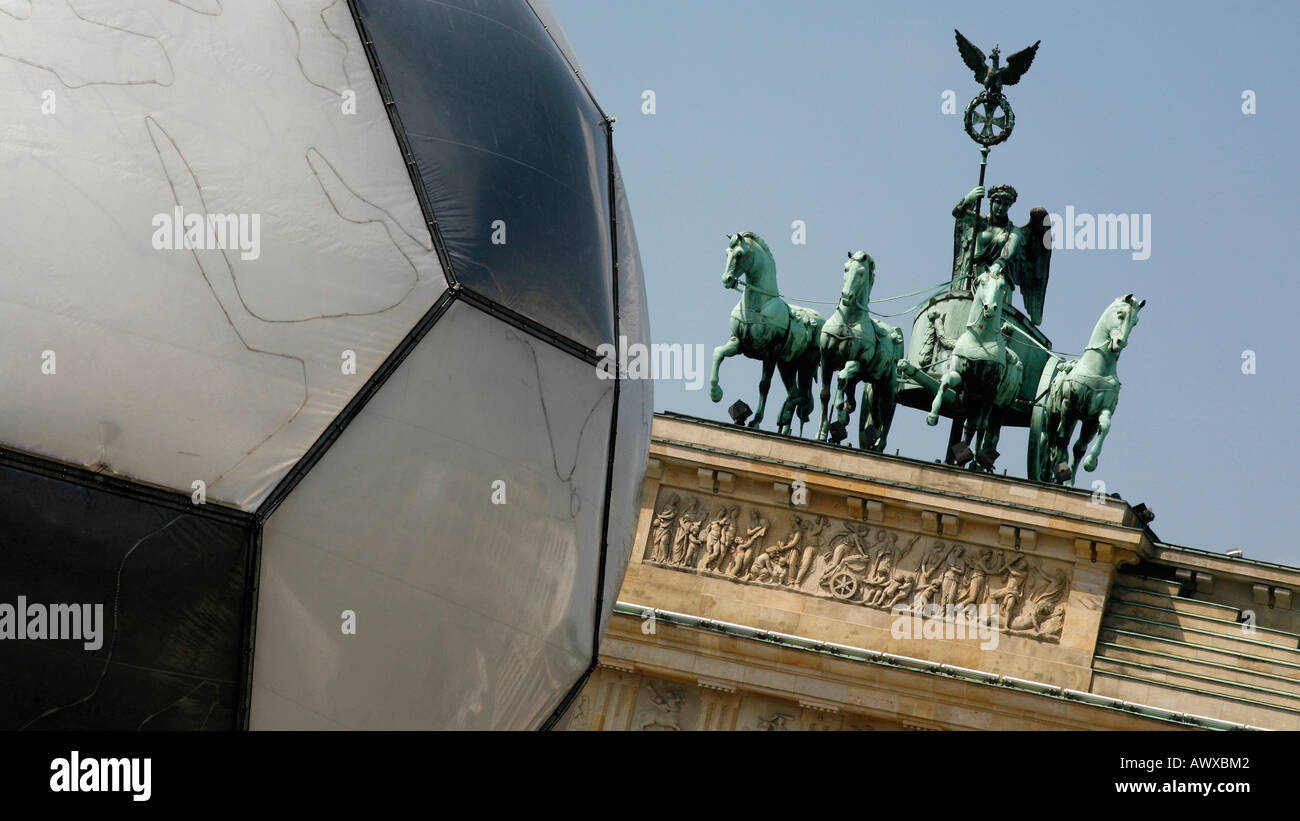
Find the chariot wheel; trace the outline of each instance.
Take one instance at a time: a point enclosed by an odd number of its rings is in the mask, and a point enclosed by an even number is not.
[[[851,600],[858,590],[858,579],[852,574],[846,571],[839,571],[830,579],[830,592],[837,600]]]
[[[1054,466],[1050,464],[1050,445],[1047,434],[1047,404],[1050,387],[1063,361],[1050,356],[1042,371],[1036,393],[1036,399],[1032,410],[1028,436],[1027,459],[1027,476],[1032,480],[1053,483]]]

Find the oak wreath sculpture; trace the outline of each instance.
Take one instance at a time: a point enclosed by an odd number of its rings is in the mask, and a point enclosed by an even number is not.
[[[876,261],[865,251],[849,251],[837,301],[829,320],[810,309],[788,304],[777,286],[775,259],[765,242],[750,230],[727,236],[724,288],[745,288],[730,317],[731,340],[714,350],[710,387],[714,403],[723,398],[718,376],[722,360],[740,353],[763,362],[758,408],[748,426],[756,429],[762,421],[773,372],[779,370],[787,392],[777,423],[779,433],[789,435],[795,413],[806,424],[813,408],[812,383],[820,378],[821,421],[815,439],[837,445],[846,440],[859,384],[863,387],[857,446],[868,451],[884,451],[898,403],[926,412],[926,423],[934,427],[942,416],[952,420],[944,462],[992,473],[1003,426],[1028,427],[1027,474],[1031,480],[1074,484],[1079,470],[1095,471],[1121,390],[1115,367],[1145,302],[1127,294],[1105,309],[1082,356],[1074,360],[1057,353],[1041,330],[1053,245],[1048,210],[1034,206],[1026,223],[1017,226],[1008,215],[1019,194],[1011,185],[984,186],[990,148],[1008,141],[1016,119],[1002,88],[1017,84],[1030,68],[1040,43],[1010,55],[1003,66],[996,46],[988,56],[956,30],[959,54],[983,88],[964,110],[963,127],[980,151],[979,183],[953,207],[954,228],[951,272],[944,284],[880,301],[927,294],[916,310],[910,344],[905,347],[901,330],[872,317],[869,305],[876,282]],[[742,425],[750,410],[742,401],[732,406],[733,421]],[[1025,308],[1023,313],[1011,303],[1017,289]],[[1081,431],[1071,453],[1070,442],[1076,425]],[[989,212],[980,213],[987,195]]]

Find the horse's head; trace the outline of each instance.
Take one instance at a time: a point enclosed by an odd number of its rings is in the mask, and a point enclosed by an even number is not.
[[[872,257],[864,251],[854,252],[850,251],[844,266],[844,275],[839,307],[846,309],[858,308],[865,309],[867,305],[874,282],[875,263]]]
[[[1094,334],[1094,338],[1104,333],[1104,337],[1095,341],[1099,345],[1103,345],[1109,353],[1117,355],[1127,346],[1129,334],[1138,323],[1138,316],[1141,309],[1146,303],[1146,299],[1136,300],[1132,293],[1114,300],[1103,315]]]
[[[746,272],[749,262],[747,258],[749,251],[745,239],[741,233],[727,236],[728,244],[726,251],[726,264],[722,278],[723,288],[732,289],[737,287],[740,275]]]
[[[982,320],[987,321],[1000,317],[1002,308],[1007,302],[1010,292],[1008,283],[1001,275],[983,272],[976,280],[973,292],[973,305],[968,326]]]
[[[759,235],[751,231],[743,231],[733,235],[727,235],[726,264],[722,278],[724,288],[737,288],[743,276],[746,290],[751,289],[765,298],[775,298],[779,295],[777,286],[775,261],[768,246]]]

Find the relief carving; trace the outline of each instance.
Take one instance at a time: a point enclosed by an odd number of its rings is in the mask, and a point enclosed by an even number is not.
[[[1059,642],[1069,590],[1068,574],[1061,568],[1047,569],[1041,560],[1019,552],[965,544],[932,536],[908,535],[900,545],[900,533],[864,522],[835,520],[803,511],[768,513],[754,505],[743,518],[741,505],[701,502],[700,498],[664,489],[643,560],[649,564],[730,579],[738,583],[772,586],[888,611],[898,607],[915,613],[950,612],[950,608],[997,605],[1001,629],[1014,635]]]
[[[761,731],[787,731],[786,722],[795,717],[784,713],[775,712],[768,716],[764,716],[760,715],[757,722],[757,729]]]
[[[685,697],[685,691],[683,687],[663,681],[658,682],[658,688],[654,682],[647,680],[642,692],[648,696],[648,705],[638,710],[633,729],[641,731],[679,731],[681,710]],[[639,704],[644,703],[643,699],[638,701]]]
[[[944,327],[946,320],[946,315],[938,310],[931,310],[927,315],[928,322],[923,338],[918,363],[919,368],[926,371],[930,371],[948,359],[957,341],[946,334]]]

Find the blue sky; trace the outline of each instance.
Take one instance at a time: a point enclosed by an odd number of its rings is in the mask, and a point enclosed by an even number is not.
[[[878,263],[875,299],[918,289],[946,278],[951,267],[952,205],[978,181],[978,148],[962,131],[960,112],[980,88],[959,58],[952,31],[956,27],[986,52],[1000,44],[1004,56],[1042,39],[1035,63],[1019,84],[1005,89],[1018,118],[1013,136],[990,155],[987,183],[1011,182],[1020,192],[1010,216],[1022,224],[1035,204],[1052,212],[1150,214],[1150,258],[1136,261],[1127,250],[1054,251],[1042,328],[1057,350],[1080,352],[1103,308],[1128,291],[1149,300],[1118,367],[1124,388],[1097,472],[1080,475],[1157,511],[1154,529],[1165,541],[1218,551],[1239,547],[1250,557],[1300,566],[1291,518],[1300,456],[1295,429],[1300,373],[1293,365],[1300,196],[1300,102],[1295,79],[1300,72],[1300,8],[1292,4],[1022,4],[810,2],[806,3],[552,0],[603,108],[616,118],[615,144],[632,206],[646,271],[653,340],[714,347],[728,338],[727,317],[739,294],[721,287],[725,233],[754,229],[773,247],[782,292],[812,300],[836,300],[846,250],[868,250]],[[672,380],[656,382],[655,408],[720,419],[736,397],[755,405],[759,363],[738,357],[723,363],[721,404]],[[929,460],[943,455],[947,428],[927,428],[921,411],[900,406],[889,441],[905,455]],[[1025,430],[1007,429],[998,468],[1024,476]],[[785,392],[777,380],[769,397],[768,430]],[[794,219],[807,223],[807,244],[790,242]],[[941,112],[945,90],[955,91],[957,115]],[[656,113],[641,113],[646,89],[655,92]],[[1245,90],[1255,92],[1255,114],[1242,113]],[[1256,373],[1241,371],[1246,350],[1255,352]],[[911,316],[891,320],[910,338]]]

